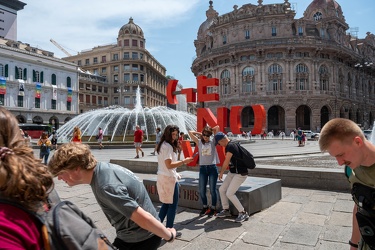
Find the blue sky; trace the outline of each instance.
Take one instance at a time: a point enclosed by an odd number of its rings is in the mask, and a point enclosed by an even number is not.
[[[167,68],[167,74],[177,79],[185,87],[196,87],[196,80],[190,68],[195,56],[194,41],[197,37],[197,32],[200,24],[206,20],[205,13],[209,5],[209,1],[195,0],[113,0],[109,1],[89,0],[21,0],[27,4],[24,9],[18,12],[18,40],[39,48],[54,52],[56,57],[65,57],[65,54],[50,42],[51,37],[72,54],[101,45],[116,43],[119,29],[133,17],[135,23],[141,27],[146,39],[146,49],[161,63]],[[368,31],[375,33],[375,24],[374,20],[375,0],[340,0],[336,1],[341,5],[344,15],[349,26],[359,28],[358,38],[364,38]],[[249,3],[257,5],[257,0],[237,0],[233,1],[227,0],[213,0],[213,7],[221,15],[232,11],[234,5],[242,6]],[[309,0],[290,0],[296,11],[296,18],[301,18],[307,6],[313,1]],[[275,1],[269,0],[264,0],[262,4],[283,3],[284,0]]]

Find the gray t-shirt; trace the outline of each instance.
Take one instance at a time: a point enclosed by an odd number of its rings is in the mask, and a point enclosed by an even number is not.
[[[145,230],[140,227],[130,219],[131,215],[139,206],[159,220],[157,213],[143,184],[134,173],[125,168],[111,163],[99,162],[95,168],[92,180],[90,184],[96,199],[110,223],[116,228],[117,237],[126,242],[133,243],[143,241],[153,236],[153,234]]]
[[[201,140],[200,139],[198,145],[199,153],[199,165],[210,165],[217,164],[219,161],[216,149],[215,143],[215,139],[208,141],[207,143],[203,144]]]
[[[156,143],[159,143],[162,135],[161,131],[160,131],[156,133]]]

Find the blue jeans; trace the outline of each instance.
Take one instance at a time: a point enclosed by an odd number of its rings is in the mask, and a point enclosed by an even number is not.
[[[217,203],[217,190],[216,190],[218,175],[218,170],[215,164],[211,165],[200,165],[199,180],[199,191],[202,202],[204,206],[207,206],[207,202],[206,189],[208,181],[209,181],[209,186],[212,202],[211,206],[215,207]]]
[[[40,152],[40,159],[43,161],[44,158],[44,164],[48,165],[47,164],[47,162],[49,157],[50,151],[49,150],[46,152]]]
[[[178,182],[176,182],[174,192],[173,199],[173,203],[171,204],[167,204],[163,203],[159,212],[159,217],[162,223],[163,223],[164,220],[166,216],[167,218],[166,227],[169,228],[173,228],[175,216],[176,214],[179,196],[179,193]]]

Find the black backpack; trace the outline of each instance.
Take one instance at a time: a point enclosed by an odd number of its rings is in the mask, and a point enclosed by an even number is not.
[[[23,210],[35,218],[37,224],[39,224],[44,244],[44,250],[77,250],[116,249],[116,247],[112,245],[100,229],[96,228],[92,220],[88,217],[75,205],[69,201],[57,201],[57,203],[52,205],[48,212],[44,212],[43,214],[37,214],[26,209],[20,204],[4,199],[0,199],[0,203],[3,203],[11,205]],[[102,239],[100,247],[98,246],[98,239]]]
[[[48,152],[48,148],[46,144],[44,143],[43,142],[40,146],[40,152],[43,153],[47,153]]]
[[[236,161],[236,167],[251,169],[254,169],[256,166],[253,155],[247,150],[237,142],[231,142],[234,143],[238,148],[238,150],[240,154],[240,157],[235,157],[234,153],[232,156]]]

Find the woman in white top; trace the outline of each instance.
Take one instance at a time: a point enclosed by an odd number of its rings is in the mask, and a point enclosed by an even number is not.
[[[159,217],[162,223],[167,216],[166,228],[172,228],[173,226],[177,208],[179,194],[178,183],[179,175],[176,170],[176,168],[184,165],[185,164],[190,163],[193,159],[192,157],[186,158],[183,160],[177,160],[178,138],[179,132],[179,128],[174,125],[168,125],[165,129],[160,141],[157,147],[158,159],[157,184],[157,188],[160,201],[162,204],[161,208],[159,212]],[[178,233],[177,236],[182,235]]]

